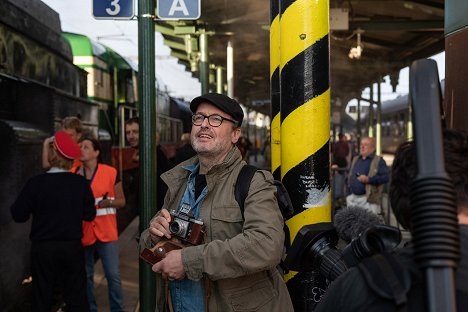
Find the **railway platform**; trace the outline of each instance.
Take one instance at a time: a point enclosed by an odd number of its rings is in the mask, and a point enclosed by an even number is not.
[[[133,219],[133,220],[119,236],[119,249],[120,271],[124,301],[125,311],[128,312],[138,311],[139,303],[139,266],[138,244],[136,238],[139,231],[139,218],[137,217]],[[99,311],[110,311],[108,298],[107,283],[101,261],[99,259],[95,265],[94,283],[95,285],[95,293]]]

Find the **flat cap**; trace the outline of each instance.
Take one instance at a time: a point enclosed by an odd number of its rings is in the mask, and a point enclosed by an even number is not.
[[[81,151],[79,145],[73,141],[69,134],[63,131],[59,131],[55,133],[54,140],[54,144],[59,154],[65,158],[70,159],[77,159],[81,157]]]
[[[241,126],[244,116],[243,111],[239,103],[235,100],[225,95],[217,93],[209,93],[197,97],[192,100],[190,104],[190,108],[193,113],[195,113],[199,104],[204,102],[208,102],[215,106],[224,112],[228,114],[235,120],[238,122],[237,126]]]

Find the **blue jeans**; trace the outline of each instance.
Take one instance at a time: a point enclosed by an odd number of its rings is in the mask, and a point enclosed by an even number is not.
[[[119,258],[118,245],[117,241],[113,241],[105,243],[97,241],[92,245],[85,247],[86,272],[87,274],[87,296],[91,312],[98,312],[94,291],[94,285],[93,281],[94,271],[94,251],[97,251],[102,263],[108,284],[108,296],[110,308],[110,311],[115,312],[119,312],[124,311],[123,303],[123,299],[119,269]]]
[[[171,298],[173,306],[175,312],[184,312],[188,311],[193,312],[201,312],[205,311],[204,302],[205,298],[202,280],[196,281],[190,280],[186,278],[182,280],[171,281],[169,286],[170,290]]]

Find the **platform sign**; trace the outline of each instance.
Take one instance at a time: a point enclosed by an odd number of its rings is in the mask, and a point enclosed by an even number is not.
[[[157,15],[160,19],[165,20],[195,20],[201,17],[201,7],[200,0],[157,0]]]
[[[134,0],[93,0],[93,16],[97,19],[132,19],[134,16]]]

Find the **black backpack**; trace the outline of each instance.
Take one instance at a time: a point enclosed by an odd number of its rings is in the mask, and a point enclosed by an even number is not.
[[[243,220],[244,218],[244,205],[252,179],[256,171],[259,170],[257,167],[250,165],[244,165],[241,169],[237,178],[235,188],[235,198],[240,207]],[[283,184],[280,181],[274,180],[272,185],[275,185],[277,190],[276,195],[277,200],[279,208],[282,214],[284,220],[286,220],[292,216],[293,216],[294,211],[292,203],[287,191]],[[285,244],[286,254],[289,250],[290,246],[290,234],[289,229],[285,223],[284,225],[285,239],[284,246]]]

